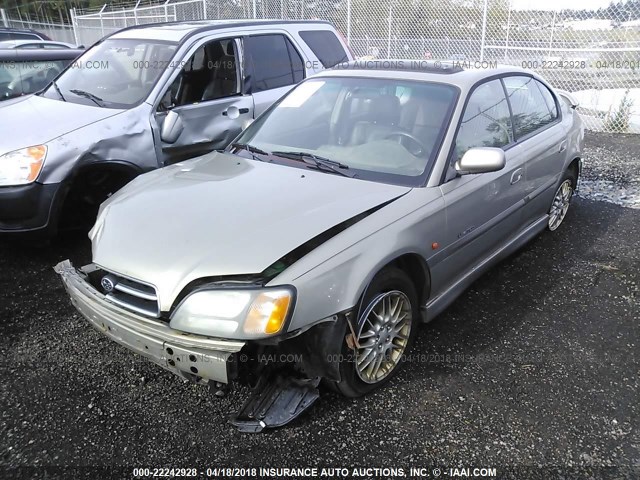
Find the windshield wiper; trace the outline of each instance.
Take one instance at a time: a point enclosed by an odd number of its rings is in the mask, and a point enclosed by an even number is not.
[[[306,152],[291,152],[277,151],[272,153],[275,155],[296,160],[300,160],[317,168],[317,169],[327,171],[351,178],[355,176],[355,174],[350,174],[341,170],[348,170],[349,166],[340,162],[324,157]]]
[[[231,146],[234,148],[247,150],[249,152],[254,154],[267,155],[267,156],[271,155],[270,153],[263,150],[257,147],[244,143],[233,143]]]
[[[55,80],[51,82],[54,88],[62,100],[66,102],[66,100],[60,89],[57,84]]]
[[[87,98],[94,102],[97,106],[104,107],[104,100],[101,98],[89,92],[83,91],[85,90],[73,89],[68,90],[73,94]]]

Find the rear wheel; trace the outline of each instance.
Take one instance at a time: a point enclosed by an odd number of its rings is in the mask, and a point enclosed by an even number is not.
[[[554,196],[549,212],[548,229],[551,231],[555,231],[562,223],[567,214],[577,181],[574,171],[566,171]]]
[[[372,281],[362,299],[357,325],[354,329],[355,339],[351,349],[344,341],[343,350],[343,358],[340,364],[341,381],[336,383],[337,390],[347,397],[361,396],[384,384],[398,372],[404,360],[404,355],[414,341],[417,328],[419,310],[415,289],[410,279],[401,269],[389,268],[380,272]]]

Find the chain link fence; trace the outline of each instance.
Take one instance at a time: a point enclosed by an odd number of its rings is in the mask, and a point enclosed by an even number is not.
[[[357,57],[377,58],[450,59],[472,68],[489,68],[497,63],[517,65],[537,71],[556,87],[572,92],[581,105],[580,109],[588,127],[593,130],[640,133],[640,0],[624,0],[596,10],[583,9],[543,10],[530,3],[528,8],[522,8],[525,0],[382,0],[170,0],[160,3],[106,5],[98,11],[71,10],[71,26],[61,27],[61,35],[73,30],[76,43],[89,45],[106,35],[128,26],[169,21],[231,19],[235,18],[318,19],[331,21],[344,36]]]
[[[55,40],[71,43],[76,43],[73,27],[69,24],[57,21],[55,19],[46,17],[42,19],[34,20],[10,17],[6,11],[0,9],[0,28],[3,27],[22,29],[32,29],[42,33]]]

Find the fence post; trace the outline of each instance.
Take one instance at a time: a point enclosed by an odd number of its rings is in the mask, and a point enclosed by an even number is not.
[[[391,44],[392,22],[392,15],[393,1],[390,1],[389,6],[388,27],[387,49],[387,58],[391,58]]]
[[[107,5],[108,4],[104,4],[102,8],[99,13],[100,22],[101,34],[101,38],[105,37],[104,36],[104,29],[103,18],[102,14]]]
[[[487,22],[488,0],[484,0],[484,9],[483,13],[482,32],[481,43],[480,58],[480,62],[482,62],[484,58],[484,53],[486,33]]]
[[[165,4],[164,2],[165,21],[166,22],[168,22],[169,21],[168,16],[168,4],[170,0],[166,0]]]
[[[510,30],[511,26],[510,22],[511,18],[511,0],[509,2],[509,6],[507,22],[506,34],[505,43],[504,58],[504,62],[507,63],[508,59],[508,47]]]
[[[347,45],[351,45],[351,12],[351,7],[352,5],[351,0],[347,0]]]
[[[78,37],[77,24],[76,13],[76,9],[74,8],[69,9],[71,21],[73,31],[74,39],[76,46],[80,45],[80,43]]]
[[[205,19],[205,21],[208,17],[207,16],[207,2],[206,0],[202,0],[203,8],[203,19]],[[218,4],[220,0],[217,1]]]
[[[0,9],[0,13],[2,18],[2,20],[4,27],[9,27],[8,21],[5,10],[4,9]]]
[[[138,0],[136,4],[133,9],[134,19],[134,21],[135,25],[139,25],[138,24],[137,10],[141,0]]]
[[[551,30],[549,45],[548,56],[551,57],[551,51],[553,44],[554,35],[557,11],[555,10],[554,10],[552,23]]]
[[[253,16],[254,19],[258,18],[257,17],[257,9],[256,0],[252,0]]]

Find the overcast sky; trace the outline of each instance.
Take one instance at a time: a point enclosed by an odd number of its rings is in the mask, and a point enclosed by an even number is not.
[[[528,9],[549,10],[572,9],[583,9],[590,10],[608,6],[611,3],[610,0],[511,0],[512,7],[516,9]]]

